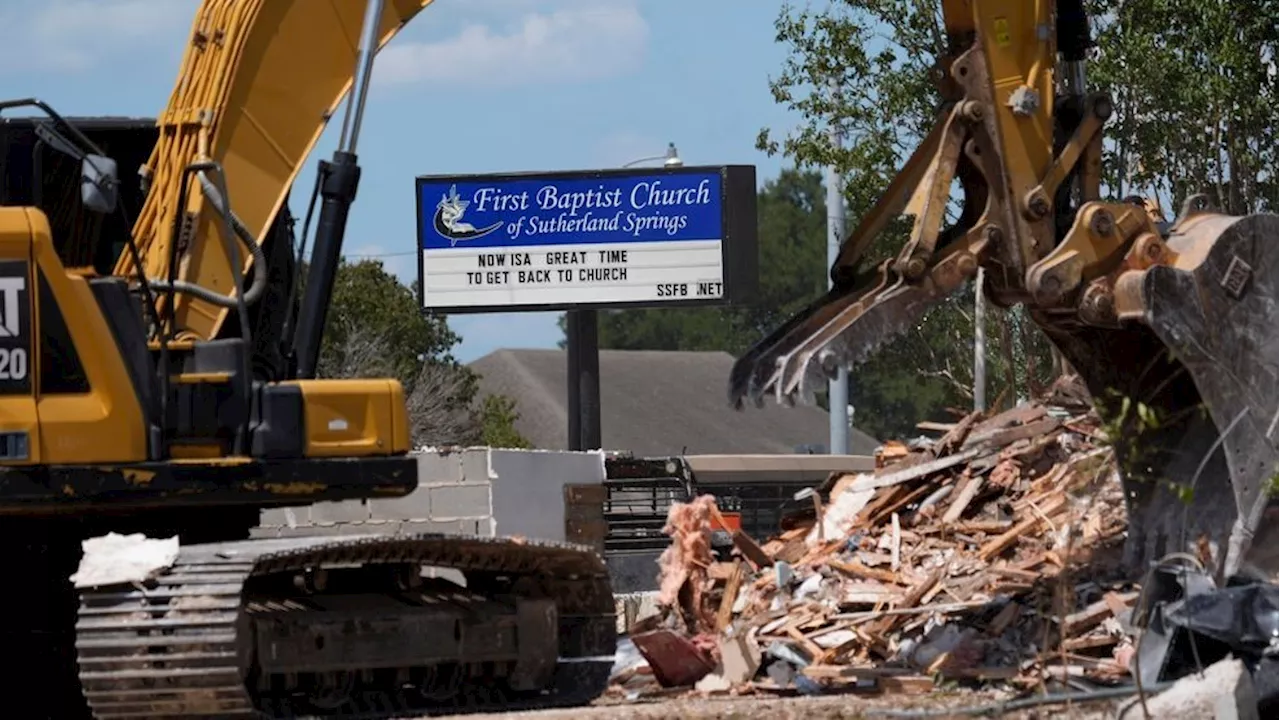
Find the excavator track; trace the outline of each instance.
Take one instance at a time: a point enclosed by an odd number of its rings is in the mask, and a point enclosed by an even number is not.
[[[268,539],[183,546],[176,562],[146,583],[81,590],[76,644],[81,686],[95,718],[395,717],[492,710],[524,710],[587,704],[604,692],[614,659],[616,632],[611,588],[603,561],[591,549],[570,544],[464,536],[420,535],[396,537],[364,536]],[[412,588],[396,570],[411,568],[417,578],[422,566],[463,572],[467,587],[428,577]]]

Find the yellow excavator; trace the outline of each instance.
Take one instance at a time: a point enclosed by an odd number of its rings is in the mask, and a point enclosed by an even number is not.
[[[205,0],[199,8],[170,103],[154,121],[64,117],[36,98],[0,102],[0,512],[0,537],[7,552],[0,632],[6,656],[2,713],[17,718],[297,717],[424,714],[446,708],[507,710],[589,702],[604,690],[615,652],[614,606],[608,574],[598,553],[577,545],[446,535],[249,538],[260,509],[341,499],[402,497],[419,484],[402,386],[392,379],[316,379],[320,343],[348,216],[360,176],[356,151],[374,56],[429,0]],[[300,240],[295,239],[287,192],[342,98],[349,97],[337,151],[321,166]],[[319,202],[314,246],[304,264],[311,214]],[[463,585],[442,579],[439,567],[461,573]]]
[[[1187,197],[1173,223],[1158,223],[1141,201],[1102,197],[1103,128],[1114,108],[1107,94],[1087,87],[1086,56],[1092,41],[1083,0],[941,0],[947,48],[939,63],[942,103],[935,124],[876,204],[844,241],[831,270],[832,289],[743,353],[730,374],[729,393],[732,404],[806,401],[838,368],[855,366],[889,338],[918,322],[929,307],[966,285],[984,267],[984,295],[999,308],[1021,304],[1087,385],[1114,434],[1130,522],[1125,557],[1138,572],[1171,552],[1188,552],[1205,559],[1220,579],[1241,570],[1269,504],[1277,467],[1277,255],[1280,233],[1276,214],[1225,215],[1211,207],[1205,194]],[[914,216],[909,236],[900,252],[866,272],[861,263],[870,243],[899,215]],[[960,181],[964,206],[954,225],[942,226],[953,182]]]

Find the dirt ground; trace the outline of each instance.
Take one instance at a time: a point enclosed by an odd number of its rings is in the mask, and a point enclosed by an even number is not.
[[[546,711],[446,716],[454,720],[625,720],[733,720],[751,718],[766,718],[770,720],[879,720],[984,717],[979,713],[953,711],[993,703],[994,697],[980,694],[940,692],[921,697],[865,697],[850,695],[781,698],[772,696],[748,696],[732,698],[671,698],[628,702],[619,698],[606,698],[589,707]],[[1068,720],[1110,720],[1122,702],[1112,700],[1072,706],[1061,704],[1001,713],[992,712],[984,716],[1028,720],[1053,717]],[[902,714],[913,709],[924,712]]]

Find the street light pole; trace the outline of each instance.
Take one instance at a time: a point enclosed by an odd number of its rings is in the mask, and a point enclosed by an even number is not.
[[[849,390],[849,375],[847,367],[841,365],[837,371],[836,377],[829,381],[828,403],[829,407],[829,453],[835,455],[847,455],[850,435]],[[827,245],[827,268],[833,267],[837,259],[845,236],[844,200],[839,174],[834,164],[826,168],[826,196],[828,240]],[[842,144],[842,133],[837,123],[833,121],[828,130],[832,148],[838,152]],[[833,96],[839,91],[837,85],[833,80],[829,86]],[[829,290],[833,282],[828,272],[828,284]]]
[[[985,270],[979,265],[974,283],[975,292],[974,307],[974,347],[973,370],[973,411],[983,411],[987,408],[985,402],[986,374],[985,299],[983,290],[985,279]]]
[[[598,331],[597,311],[593,308],[566,311],[567,394],[568,398],[568,449],[572,451],[598,450],[602,448]],[[665,168],[681,167],[683,163],[673,142],[669,144],[665,155],[643,158],[626,163],[623,168],[650,161],[662,160]]]
[[[663,160],[664,167],[671,168],[683,166],[683,162],[679,155],[674,143],[669,143],[667,150],[664,155],[646,157],[631,161],[621,166],[623,168],[627,168],[644,162],[648,162],[656,160]]]

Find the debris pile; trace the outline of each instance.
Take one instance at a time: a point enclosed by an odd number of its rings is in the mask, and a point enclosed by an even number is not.
[[[615,676],[615,685],[629,691],[655,681],[665,687],[696,685],[701,692],[816,692],[863,689],[893,692],[929,692],[942,683],[969,684],[996,681],[1024,689],[1046,685],[1078,690],[1126,682],[1133,650],[1125,624],[1139,590],[1106,569],[1126,529],[1124,501],[1112,459],[1093,412],[1069,393],[1059,393],[1059,404],[1031,403],[990,417],[976,412],[953,424],[920,424],[937,438],[885,444],[873,473],[834,476],[812,494],[814,507],[783,522],[784,532],[761,545],[739,530],[733,533],[733,551],[716,557],[708,537],[718,511],[710,495],[672,509],[666,531],[674,540],[660,561],[661,613],[638,622],[628,633],[649,667],[633,665]]]

